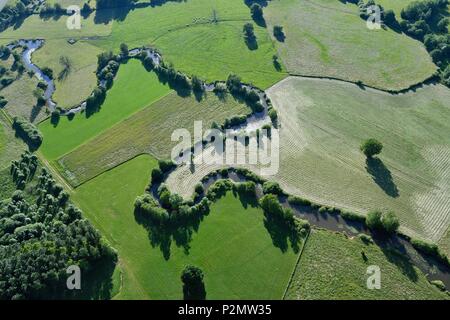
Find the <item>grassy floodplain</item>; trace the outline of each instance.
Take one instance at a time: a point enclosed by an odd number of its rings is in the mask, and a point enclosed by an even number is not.
[[[15,134],[12,128],[10,123],[5,116],[4,111],[0,110],[0,170],[5,168],[9,168],[11,161],[17,159],[26,149],[26,145],[20,140],[15,138]]]
[[[55,77],[55,92],[52,99],[62,108],[69,108],[85,100],[96,86],[97,78],[95,73],[97,68],[97,56],[102,50],[94,46],[82,41],[77,42],[74,44],[69,44],[66,39],[59,39],[55,40],[48,40],[45,45],[34,53],[32,58],[34,63],[40,67],[48,67],[52,69]],[[60,57],[67,57],[71,63],[70,72],[65,76],[59,77],[63,67],[60,62]]]
[[[100,134],[96,137],[73,151],[65,155],[58,160],[58,164],[71,183],[77,185],[101,173],[142,153],[149,153],[160,159],[170,159],[172,149],[179,142],[171,142],[171,136],[174,130],[183,128],[188,129],[193,136],[194,121],[203,121],[203,130],[209,129],[213,121],[220,124],[226,119],[236,115],[251,113],[250,109],[245,104],[237,102],[230,95],[223,101],[210,92],[206,97],[200,101],[193,97],[179,97],[175,91],[166,96]]]
[[[134,197],[142,193],[147,184],[151,169],[157,165],[156,161],[149,156],[140,156],[99,176],[77,188],[73,198],[84,211],[86,215],[119,252],[123,281],[123,286],[116,299],[182,299],[181,271],[186,264],[194,264],[200,266],[205,273],[207,299],[281,299],[299,255],[289,246],[285,252],[275,246],[264,223],[263,213],[258,207],[244,206],[239,199],[230,193],[211,206],[211,213],[205,217],[197,229],[192,229],[192,241],[176,245],[175,238],[171,238],[169,258],[166,259],[157,241],[152,245],[150,235],[144,227],[136,222],[133,212]],[[159,238],[154,233],[152,238]]]
[[[107,93],[107,97],[99,112],[87,118],[85,114],[78,114],[71,120],[66,117],[61,117],[60,121],[56,127],[48,120],[41,123],[39,127],[44,136],[44,142],[41,148],[42,153],[50,160],[55,160],[103,131],[108,129],[128,116],[149,105],[170,92],[169,87],[161,83],[154,72],[147,72],[138,60],[131,60],[125,65],[121,65],[113,86]]]
[[[209,81],[222,80],[226,79],[229,73],[233,72],[242,76],[244,81],[253,83],[260,87],[265,88],[285,77],[285,72],[276,70],[273,64],[272,57],[276,52],[266,29],[254,24],[258,45],[258,50],[249,50],[244,41],[242,29],[244,24],[252,21],[249,8],[245,5],[243,0],[191,0],[184,2],[168,2],[161,6],[149,7],[120,13],[124,18],[114,21],[111,36],[91,42],[105,49],[113,48],[117,50],[121,42],[125,42],[131,47],[146,45],[154,46],[161,51],[166,61],[174,62],[175,67],[189,74],[195,74]],[[112,14],[105,11],[97,19],[108,21],[108,15]],[[215,14],[217,23],[211,22]]]
[[[425,276],[420,270],[413,266],[401,255],[392,251],[382,251],[376,244],[366,244],[358,238],[350,239],[341,234],[323,230],[313,230],[308,239],[286,295],[286,299],[329,299],[334,300],[361,299],[404,300],[415,299],[448,299],[447,295],[429,283]],[[381,290],[369,290],[366,285],[367,277],[366,271],[369,265],[376,265],[380,267],[381,275]],[[368,261],[363,260],[362,251],[366,256]]]
[[[225,80],[229,73],[233,72],[241,75],[246,82],[251,82],[260,87],[266,88],[287,76],[284,70],[277,70],[273,64],[272,57],[276,52],[270,37],[265,29],[255,25],[255,31],[258,41],[258,50],[249,50],[244,41],[242,29],[245,22],[252,22],[249,9],[242,0],[190,0],[185,2],[168,2],[158,6],[134,9],[98,10],[83,19],[81,30],[68,30],[65,25],[67,16],[62,16],[57,19],[43,19],[36,15],[26,19],[19,28],[10,28],[0,34],[0,43],[4,44],[19,39],[41,38],[47,40],[46,49],[40,54],[36,52],[36,62],[52,67],[56,70],[60,69],[59,60],[62,51],[74,61],[74,72],[63,82],[57,81],[56,85],[55,100],[65,107],[82,100],[96,83],[92,71],[92,63],[96,63],[96,54],[100,51],[112,50],[118,52],[121,43],[127,43],[129,47],[154,46],[162,52],[166,60],[175,64],[176,68],[190,74],[194,74],[210,81]],[[65,42],[72,38],[80,40],[76,45],[71,46]],[[78,97],[70,89],[75,87],[78,91]],[[215,13],[217,23],[210,22]],[[82,46],[82,50],[75,49]]]
[[[265,11],[265,16],[271,31],[274,25],[283,25],[286,38],[284,42],[277,42],[277,48],[290,74],[296,74],[333,77],[353,81],[361,81],[368,85],[384,89],[397,90],[419,83],[432,75],[437,69],[423,45],[419,42],[402,34],[397,33],[392,30],[371,30],[366,27],[366,22],[359,17],[357,5],[347,4],[334,0],[286,0],[282,1],[271,1]]]

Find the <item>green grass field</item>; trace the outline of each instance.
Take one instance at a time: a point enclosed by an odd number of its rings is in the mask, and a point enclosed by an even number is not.
[[[225,101],[221,101],[212,93],[208,93],[207,98],[199,102],[193,97],[182,98],[173,92],[170,94],[114,126],[78,148],[62,157],[58,161],[61,171],[73,185],[78,185],[102,172],[128,160],[138,154],[149,153],[160,159],[170,159],[172,150],[179,142],[171,142],[171,136],[174,130],[184,128],[189,130],[193,136],[194,121],[203,121],[203,130],[210,129],[213,120],[220,124],[227,118],[241,114],[247,114],[252,111],[244,104],[238,102],[230,96]]]
[[[366,245],[359,238],[349,239],[342,234],[321,230],[313,230],[308,239],[296,270],[291,284],[287,292],[286,299],[310,299],[353,300],[376,299],[389,300],[406,299],[448,299],[448,296],[429,283],[422,272],[411,264],[402,256],[392,251],[383,251],[377,246],[373,244]],[[381,290],[368,290],[366,283],[368,275],[366,274],[368,265],[376,265],[380,267],[381,275]],[[365,262],[360,252],[364,252],[368,259]]]
[[[161,51],[166,61],[173,62],[176,68],[188,73],[197,75],[209,81],[225,80],[231,71],[241,75],[246,82],[251,82],[260,87],[266,88],[285,77],[285,73],[276,70],[272,61],[272,57],[276,52],[268,33],[264,28],[255,25],[255,31],[258,43],[258,50],[249,50],[245,44],[242,32],[243,25],[247,22],[252,22],[249,9],[242,0],[191,0],[184,2],[168,2],[159,7],[147,8],[131,11],[123,21],[114,21],[110,37],[90,41],[94,44],[106,49],[112,48],[116,50],[123,41],[131,47],[146,45],[153,45]],[[219,23],[210,23],[214,10]]]
[[[37,15],[33,15],[27,18],[18,28],[13,26],[0,33],[0,44],[8,43],[14,40],[23,39],[36,39],[36,38],[49,40],[64,39],[68,39],[72,38],[79,39],[83,37],[104,37],[109,35],[111,31],[112,23],[97,23],[94,20],[94,16],[92,13],[87,19],[83,19],[82,22],[81,29],[77,30],[71,30],[66,27],[67,16],[62,16],[57,19],[51,18],[43,19]],[[57,55],[58,51],[53,53]]]
[[[133,203],[136,196],[142,193],[147,184],[151,169],[157,165],[156,161],[149,156],[140,156],[88,182],[77,188],[73,198],[80,206],[90,220],[112,244],[118,250],[123,278],[123,287],[116,299],[182,299],[181,270],[188,264],[194,264],[204,269],[207,299],[277,299],[281,298],[297,260],[297,254],[289,247],[285,253],[275,246],[265,226],[262,211],[258,208],[249,206],[245,208],[240,201],[230,193],[213,205],[209,214],[200,224],[198,230],[192,230],[192,241],[182,246],[177,246],[173,237],[170,246],[170,257],[166,260],[158,244],[152,247],[147,230],[136,222],[133,212]]]
[[[66,117],[62,117],[58,125],[54,127],[49,120],[43,122],[38,126],[44,136],[44,142],[41,148],[42,153],[50,160],[55,160],[64,154],[74,149],[78,146],[132,114],[154,102],[170,92],[169,86],[160,83],[155,73],[146,71],[138,60],[131,60],[125,65],[121,65],[116,79],[112,88],[108,91],[106,99],[99,112],[87,118],[84,114],[78,114],[71,121]]]
[[[436,68],[426,50],[421,43],[406,36],[390,30],[371,30],[366,27],[366,22],[359,17],[357,6],[334,0],[285,0],[283,1],[271,1],[265,11],[265,16],[271,31],[274,25],[283,25],[286,38],[284,42],[277,42],[278,50],[289,72],[293,74],[334,77],[355,82],[359,80],[368,85],[386,89],[398,90],[420,82],[429,77],[435,72]]]
[[[33,62],[41,68],[48,67],[52,69],[55,77],[55,92],[52,99],[62,108],[69,108],[85,100],[91,93],[97,84],[97,78],[95,74],[97,67],[97,56],[102,50],[85,42],[79,41],[72,45],[68,43],[65,39],[59,39],[57,40],[48,40],[43,47],[36,51],[33,55]],[[63,56],[69,58],[71,65],[71,69],[67,76],[58,77],[63,69],[59,59]]]

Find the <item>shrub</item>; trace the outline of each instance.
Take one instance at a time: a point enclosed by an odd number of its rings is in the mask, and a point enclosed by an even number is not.
[[[351,221],[354,221],[365,222],[367,218],[365,216],[355,213],[348,211],[342,211],[341,213],[341,217],[344,219]]]
[[[157,223],[163,223],[168,220],[169,216],[167,211],[159,206],[156,201],[150,194],[146,193],[146,194],[137,197],[134,204],[136,211],[143,217]]]
[[[268,112],[268,114],[271,120],[274,125],[276,124],[278,119],[278,115],[275,109],[271,108]]]
[[[436,286],[436,287],[442,291],[446,291],[446,287],[444,283],[440,280],[434,280],[429,282],[431,282],[431,284],[432,284]]]
[[[161,182],[163,177],[163,173],[160,168],[156,168],[152,170],[151,177],[151,184],[155,184]]]
[[[300,198],[302,197],[294,196],[290,195],[288,198],[288,202],[292,205],[296,205],[309,206],[311,205],[311,201],[310,201],[306,199]]]
[[[374,230],[378,230],[382,229],[382,224],[381,220],[382,214],[380,211],[372,211],[367,214],[366,220],[366,224],[368,228]]]
[[[283,195],[284,193],[278,183],[268,181],[263,184],[263,190],[264,194],[268,194]]]
[[[202,270],[196,266],[188,265],[183,269],[181,276],[181,280],[183,284],[183,295],[185,300],[205,300],[206,296],[205,286],[203,280],[204,276]]]
[[[195,192],[200,195],[204,193],[204,188],[202,184],[200,183],[196,185],[195,188]]]
[[[233,184],[230,180],[226,179],[222,179],[217,181],[211,186],[209,188],[206,195],[209,200],[214,201],[218,200],[221,197],[228,191],[232,190],[233,188]]]
[[[368,214],[366,220],[366,224],[369,229],[373,230],[380,231],[390,234],[397,232],[400,225],[399,221],[394,212],[381,213],[380,211],[373,211]]]
[[[236,190],[240,193],[245,195],[254,196],[256,195],[256,184],[252,181],[248,181],[244,182],[238,183],[236,185]]]
[[[359,236],[360,240],[366,244],[370,244],[373,243],[373,240],[371,236],[364,234],[360,234]]]
[[[396,233],[400,225],[400,223],[396,215],[392,212],[388,212],[384,214],[383,215],[381,220],[383,227],[384,231],[386,231],[388,233]]]
[[[372,138],[365,141],[361,144],[360,149],[366,156],[366,157],[370,158],[377,154],[381,153],[383,147],[382,143],[375,139]]]
[[[435,244],[420,240],[416,239],[411,239],[411,243],[418,251],[422,252],[427,255],[432,256],[436,258],[442,262],[450,266],[450,261],[448,257],[443,253],[440,251],[439,247]]]
[[[35,150],[39,148],[43,141],[43,137],[39,130],[35,126],[29,122],[21,118],[15,117],[13,120],[13,124],[12,126],[18,136],[22,138],[28,145],[31,150]]]
[[[273,194],[266,194],[259,201],[262,208],[265,214],[271,218],[283,221],[287,224],[293,226],[294,224],[294,218],[292,210],[288,209],[284,209],[279,202],[277,196]]]
[[[166,173],[170,171],[171,170],[176,167],[176,165],[173,161],[169,160],[161,160],[157,163],[159,163],[159,167],[162,172],[162,173]]]

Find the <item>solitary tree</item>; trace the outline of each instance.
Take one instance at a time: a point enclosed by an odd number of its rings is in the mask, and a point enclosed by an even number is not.
[[[392,212],[382,213],[379,211],[373,211],[368,214],[366,218],[366,224],[369,229],[384,232],[388,234],[392,234],[396,232],[400,225],[399,221],[396,215]]]
[[[391,212],[388,212],[384,214],[383,213],[381,221],[383,226],[384,231],[391,234],[396,232],[398,229],[400,225],[399,221],[395,213]]]
[[[181,279],[183,283],[183,294],[185,300],[202,300],[206,299],[206,295],[205,286],[203,280],[204,275],[201,269],[195,266],[189,265],[184,268],[181,275]]]
[[[371,138],[371,139],[366,140],[361,144],[360,149],[366,156],[367,158],[371,158],[375,155],[376,155],[382,152],[383,147],[382,143],[375,139]]]
[[[124,43],[123,42],[120,46],[121,55],[124,57],[127,57],[129,53],[129,51],[128,46]]]
[[[369,229],[374,230],[379,230],[382,228],[382,224],[381,220],[382,214],[380,211],[371,211],[373,212],[369,212],[366,218],[366,224]]]

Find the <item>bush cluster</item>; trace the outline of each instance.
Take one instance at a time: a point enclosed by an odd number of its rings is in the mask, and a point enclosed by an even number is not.
[[[43,137],[39,130],[32,124],[24,119],[23,118],[15,117],[13,120],[13,124],[12,126],[18,136],[28,144],[30,150],[35,150],[39,148],[43,141]]]

